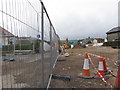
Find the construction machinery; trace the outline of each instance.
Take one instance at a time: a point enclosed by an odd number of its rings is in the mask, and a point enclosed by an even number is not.
[[[63,48],[68,49],[71,48],[69,46],[69,42],[67,37],[65,44],[65,47]]]

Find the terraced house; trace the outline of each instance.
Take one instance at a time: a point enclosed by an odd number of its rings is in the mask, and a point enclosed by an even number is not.
[[[108,42],[109,41],[113,41],[120,40],[120,27],[116,27],[112,29],[106,33],[107,35]]]
[[[3,28],[0,26],[0,46],[3,45],[7,45],[11,43],[12,43],[12,39],[13,40],[12,38],[15,36],[7,30]]]

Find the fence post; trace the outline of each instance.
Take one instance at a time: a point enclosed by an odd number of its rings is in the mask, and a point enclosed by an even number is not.
[[[0,52],[0,90],[2,90],[2,52]],[[0,46],[0,51],[2,51],[2,48]]]
[[[52,25],[50,25],[50,51],[51,49],[50,58],[50,74],[52,74],[52,58],[53,60],[52,55]]]
[[[41,87],[44,88],[44,14],[43,10],[44,8],[43,4],[41,4]],[[42,2],[41,1],[41,3],[42,3]]]

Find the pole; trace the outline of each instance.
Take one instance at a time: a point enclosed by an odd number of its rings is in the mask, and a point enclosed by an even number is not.
[[[44,10],[42,3],[41,5],[41,83],[42,81],[41,85],[43,89],[44,87],[44,15],[43,8]]]
[[[50,44],[51,48],[50,46],[51,54],[50,53],[51,57],[50,64],[50,70],[51,68],[50,73],[51,75],[52,73],[52,63],[53,65],[52,60],[53,60],[52,55],[52,25],[50,25]]]

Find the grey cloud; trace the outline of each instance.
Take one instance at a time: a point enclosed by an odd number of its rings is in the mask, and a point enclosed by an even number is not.
[[[84,38],[89,36],[92,37],[101,37],[105,38],[106,36],[106,32],[113,27],[117,26],[117,18],[113,18],[117,16],[118,15],[107,15],[107,18],[104,19],[102,23],[98,18],[97,18],[94,16],[87,17],[84,21],[79,17],[77,16],[71,16],[69,15],[68,17],[61,22],[56,24],[55,23],[56,29],[58,34],[60,35],[61,39],[64,39],[68,37],[70,39],[79,39]]]

